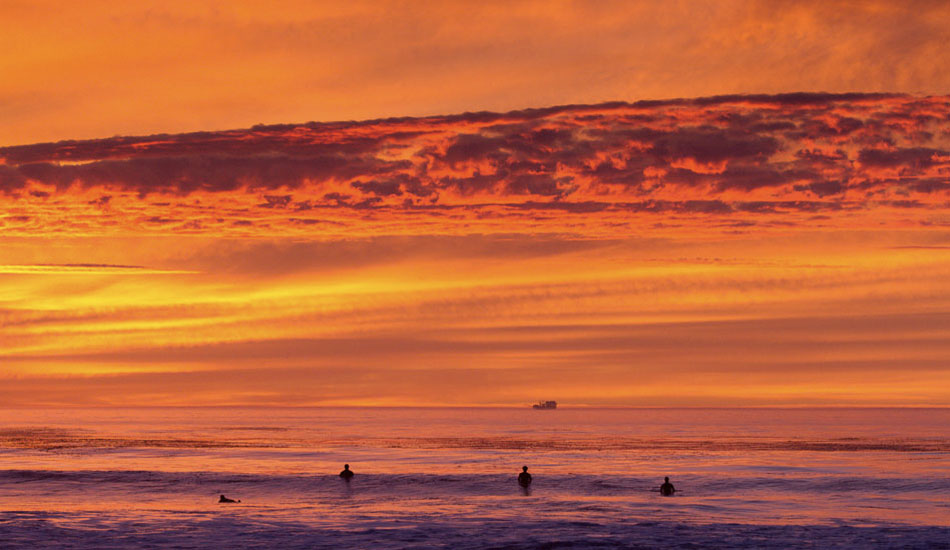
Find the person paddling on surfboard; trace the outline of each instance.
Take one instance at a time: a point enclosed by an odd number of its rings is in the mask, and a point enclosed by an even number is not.
[[[519,474],[518,479],[518,483],[523,487],[527,487],[531,484],[532,480],[532,476],[527,472],[528,468],[527,466],[523,466],[523,471]]]
[[[663,496],[673,496],[676,490],[674,486],[669,481],[669,477],[665,477],[664,483],[660,486],[659,491]]]
[[[349,481],[355,474],[354,473],[354,472],[349,469],[349,465],[345,463],[344,468],[344,470],[340,472],[339,476],[345,480]]]
[[[238,500],[234,500],[226,497],[225,495],[221,494],[218,503],[239,503],[242,501]]]

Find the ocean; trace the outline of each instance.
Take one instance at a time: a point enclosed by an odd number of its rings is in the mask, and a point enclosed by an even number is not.
[[[0,548],[357,548],[534,549],[583,548],[950,548],[950,409],[793,408],[789,409],[614,409],[568,408],[536,410],[517,408],[185,408],[0,410]],[[535,479],[528,490],[519,487],[515,478],[525,464]],[[677,488],[676,496],[662,497],[656,490],[666,475]],[[337,475],[346,462],[357,475],[348,484]],[[222,494],[241,503],[217,504]]]

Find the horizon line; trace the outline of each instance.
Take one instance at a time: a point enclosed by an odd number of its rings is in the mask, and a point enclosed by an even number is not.
[[[231,409],[235,408],[252,409],[436,409],[493,409],[516,410],[534,410],[530,404],[526,405],[261,405],[257,404],[185,405],[63,405],[0,405],[0,410],[51,409]],[[762,410],[825,409],[950,409],[950,404],[872,405],[831,404],[813,405],[705,405],[661,406],[616,405],[558,405],[557,410],[735,410],[739,409]]]

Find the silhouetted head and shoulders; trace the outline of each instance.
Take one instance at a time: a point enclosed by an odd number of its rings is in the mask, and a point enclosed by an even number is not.
[[[669,481],[669,477],[665,477],[664,482],[660,487],[660,491],[661,495],[666,496],[671,496],[675,493],[676,489]]]
[[[345,463],[344,468],[340,473],[339,476],[344,479],[348,480],[354,476],[355,474],[349,469],[349,465]]]
[[[241,501],[228,498],[223,494],[221,494],[218,503],[238,503]]]
[[[523,486],[531,485],[532,480],[532,476],[528,472],[528,467],[523,465],[522,471],[518,477],[518,483]]]

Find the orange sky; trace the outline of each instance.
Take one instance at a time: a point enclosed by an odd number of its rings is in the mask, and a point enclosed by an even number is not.
[[[946,96],[944,4],[924,2],[898,9],[884,3],[715,3],[601,3],[361,4],[180,4],[147,8],[94,2],[78,5],[3,4],[12,31],[0,39],[0,186],[0,406],[233,404],[522,405],[543,397],[575,405],[950,405],[950,97]]]
[[[479,110],[495,111],[573,103],[792,91],[946,93],[949,87],[950,4],[940,1],[743,1],[530,1],[430,2],[378,1],[316,2],[309,0],[146,2],[32,0],[0,3],[0,145],[124,135],[238,128],[264,123],[430,115]]]

